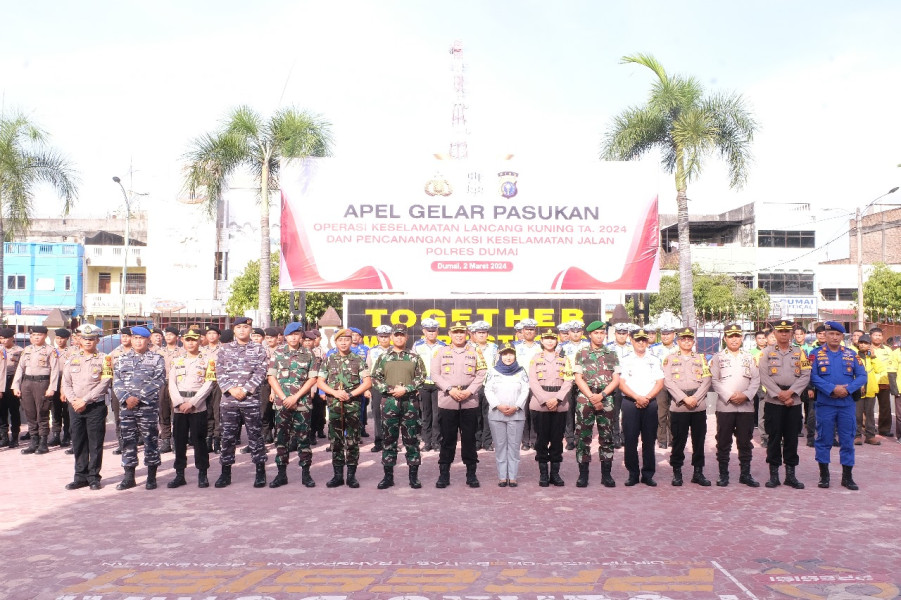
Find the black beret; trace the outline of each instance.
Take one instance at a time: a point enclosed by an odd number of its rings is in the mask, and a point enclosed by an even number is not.
[[[233,320],[232,327],[240,325],[252,325],[252,319],[245,317],[238,317]]]
[[[264,331],[264,335],[266,336],[273,337],[277,337],[281,332],[281,330],[275,327],[267,327]]]
[[[56,337],[65,338],[70,338],[71,336],[71,332],[67,329],[63,328],[59,328],[54,331],[54,333]]]
[[[173,326],[169,326],[164,329],[165,334],[166,333],[172,333],[178,335],[179,331],[177,327]]]
[[[266,335],[264,330],[261,328],[256,327],[258,328],[253,328],[252,331],[253,334],[262,335]]]
[[[0,329],[0,337],[7,338],[14,337],[15,335],[15,330],[12,328],[7,327],[5,328]]]
[[[221,331],[219,327],[212,325],[211,325],[206,328],[206,332],[214,331],[214,332],[221,335]]]
[[[222,343],[231,343],[234,339],[234,334],[232,330],[227,330],[222,333],[220,339]]]
[[[307,339],[315,340],[322,336],[318,333],[318,331],[313,330],[311,331],[305,331],[303,336]]]
[[[131,335],[131,328],[129,327],[124,327],[120,329],[120,335]]]
[[[163,332],[160,328],[156,327],[153,327],[150,332],[152,333],[150,334],[158,334],[162,335],[164,333]]]
[[[29,329],[31,333],[46,334],[48,333],[48,328],[45,326],[33,326]]]

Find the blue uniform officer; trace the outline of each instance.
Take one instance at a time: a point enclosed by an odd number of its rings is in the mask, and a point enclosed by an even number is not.
[[[841,485],[852,490],[858,489],[851,476],[854,463],[854,449],[853,442],[856,426],[855,410],[853,394],[867,383],[867,375],[864,365],[856,353],[842,345],[845,329],[840,323],[828,320],[825,324],[827,343],[811,353],[811,383],[816,391],[816,422],[815,457],[820,469],[819,488],[828,488],[830,480],[829,471],[830,453],[837,428],[840,445],[840,460],[843,471]]]

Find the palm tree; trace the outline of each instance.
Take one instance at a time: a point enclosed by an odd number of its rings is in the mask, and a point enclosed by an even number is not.
[[[661,153],[662,165],[667,172],[675,174],[677,205],[682,318],[689,325],[696,325],[689,235],[687,184],[700,174],[702,158],[716,152],[728,163],[731,189],[744,186],[750,159],[750,145],[757,126],[742,97],[737,94],[717,94],[705,97],[703,88],[695,78],[676,75],[671,77],[654,57],[643,53],[622,57],[621,64],[635,63],[651,69],[657,76],[646,105],[630,108],[614,118],[602,144],[601,158],[608,160],[633,160],[654,149]]]
[[[34,194],[39,184],[49,184],[63,200],[63,214],[67,215],[77,196],[77,179],[71,166],[65,158],[47,144],[48,135],[21,113],[7,118],[0,117],[0,319],[3,314],[3,300],[5,280],[3,268],[3,261],[6,241],[26,232],[32,219]]]
[[[185,178],[185,187],[192,197],[203,193],[209,214],[214,215],[222,194],[227,188],[229,177],[239,168],[249,168],[259,184],[261,244],[259,308],[263,327],[268,326],[271,318],[270,257],[270,227],[269,223],[270,191],[279,189],[279,176],[280,159],[319,157],[330,155],[331,139],[330,124],[319,116],[292,108],[279,109],[267,122],[251,107],[241,106],[233,110],[219,131],[196,138],[186,156],[188,162]]]

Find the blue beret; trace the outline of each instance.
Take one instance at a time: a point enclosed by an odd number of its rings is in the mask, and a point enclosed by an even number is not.
[[[285,327],[284,332],[285,336],[289,335],[293,333],[299,332],[303,333],[303,328],[301,323],[297,322],[291,322]]]
[[[845,329],[841,323],[834,321],[826,321],[824,325],[826,331],[837,331],[843,334],[847,333]]]
[[[131,327],[131,335],[135,336],[139,336],[149,338],[151,334],[149,329],[141,326]]]
[[[362,335],[362,333],[361,329],[354,327],[349,327],[348,329],[353,332],[359,334],[357,335]]]

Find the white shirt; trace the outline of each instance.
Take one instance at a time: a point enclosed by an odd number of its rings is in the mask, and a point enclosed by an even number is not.
[[[622,358],[620,362],[621,376],[632,391],[641,396],[646,396],[654,387],[657,381],[664,378],[661,360],[646,350],[644,356],[640,357],[634,353],[629,354]]]

